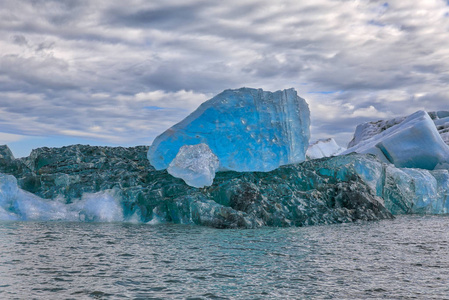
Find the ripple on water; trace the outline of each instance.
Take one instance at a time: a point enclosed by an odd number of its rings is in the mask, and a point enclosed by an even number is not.
[[[449,266],[449,218],[445,216],[404,216],[396,219],[376,222],[293,228],[265,228],[253,230],[220,230],[195,226],[172,225],[112,224],[40,222],[14,222],[0,223],[0,299],[55,298],[76,299],[80,298],[187,299],[238,299],[319,298],[354,299],[375,298],[401,299],[406,298],[446,299],[449,294],[449,280],[447,273]]]

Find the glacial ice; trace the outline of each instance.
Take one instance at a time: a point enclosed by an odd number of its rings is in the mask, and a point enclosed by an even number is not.
[[[219,161],[217,157],[206,144],[202,143],[197,145],[185,145],[181,147],[178,153],[167,169],[168,173],[175,177],[183,179],[188,185],[199,188],[212,185],[215,173],[219,166]]]
[[[449,171],[445,169],[431,170],[400,168],[381,162],[375,155],[351,154],[311,160],[300,163],[283,166],[268,172],[218,172],[211,186],[197,189],[163,171],[153,170],[145,156],[149,147],[122,148],[74,145],[68,147],[35,149],[30,157],[11,160],[0,160],[0,172],[8,172],[15,175],[0,175],[0,220],[58,220],[92,222],[141,222],[153,224],[164,222],[202,225],[220,228],[251,228],[263,226],[299,226],[383,219],[399,214],[440,214],[449,213]]]
[[[430,117],[434,120],[435,126],[436,126],[438,131],[444,142],[448,145],[449,145],[449,111],[437,111],[435,112],[429,112]]]
[[[349,148],[353,147],[361,142],[366,140],[382,132],[391,127],[401,123],[407,118],[405,117],[399,117],[393,119],[385,120],[381,120],[359,124],[356,128],[353,138],[349,143],[347,147]],[[428,112],[444,142],[449,145],[449,111],[436,111],[434,112]]]
[[[59,220],[89,222],[132,222],[137,221],[153,224],[164,222],[204,225],[219,228],[251,228],[263,226],[298,226],[382,219],[401,214],[449,214],[449,146],[449,111],[428,112],[420,111],[407,117],[361,124],[357,128],[349,149],[343,152],[333,139],[321,140],[308,146],[310,118],[307,103],[292,89],[272,93],[254,89],[244,88],[236,90],[227,90],[204,103],[188,117],[156,138],[150,148],[142,146],[129,148],[74,145],[60,148],[42,148],[33,150],[29,157],[16,159],[7,146],[0,146],[0,172],[14,175],[0,174],[0,220]]]
[[[392,126],[364,140],[360,138],[355,138],[354,141],[359,141],[354,146],[341,153],[343,155],[353,152],[374,154],[384,162],[393,163],[396,167],[417,168],[431,170],[436,168],[447,167],[449,160],[449,148],[442,139],[433,121],[425,111],[418,111],[397,124],[395,120]],[[360,127],[365,131],[369,127]]]
[[[346,150],[347,149],[340,146],[339,146],[333,138],[330,138],[326,139],[322,139],[315,142],[309,145],[306,155],[307,159],[316,159],[326,157],[334,156]]]
[[[157,137],[153,142],[148,152],[148,158],[152,165],[158,170],[166,169],[178,153],[180,148],[185,145],[206,144],[219,159],[219,170],[252,171],[269,171],[283,165],[304,161],[309,139],[310,112],[306,101],[299,97],[294,89],[272,92],[264,91],[260,89],[242,88],[235,90],[226,90],[204,103],[190,115]]]
[[[351,148],[364,141],[367,140],[376,135],[379,134],[385,130],[400,123],[406,119],[406,117],[399,117],[394,119],[386,120],[380,120],[372,122],[368,122],[357,125],[354,135],[351,141],[348,143],[347,148]]]
[[[0,174],[0,221],[15,221],[19,220],[26,221],[63,221],[104,222],[125,221],[122,204],[114,191],[103,191],[95,193],[85,193],[81,199],[74,199],[72,203],[68,203],[60,196],[52,200],[44,199],[22,189],[17,185],[17,180],[13,175]]]

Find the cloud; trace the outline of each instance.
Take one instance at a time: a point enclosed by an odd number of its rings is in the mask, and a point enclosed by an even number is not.
[[[60,1],[40,0],[24,1],[4,0],[0,12],[0,124],[2,132],[19,136],[56,136],[88,138],[108,143],[125,144],[150,143],[153,138],[192,111],[200,103],[225,89],[245,86],[275,90],[293,87],[309,102],[311,108],[313,138],[332,136],[342,143],[347,143],[357,123],[409,114],[419,109],[436,110],[449,109],[449,47],[447,39],[449,6],[442,0],[399,1],[289,0],[278,1],[230,0],[225,3],[201,0],[129,1]]]
[[[5,133],[1,132],[3,133],[0,133],[0,140],[7,144],[8,143],[16,142],[21,140],[25,137],[24,136],[12,134]]]

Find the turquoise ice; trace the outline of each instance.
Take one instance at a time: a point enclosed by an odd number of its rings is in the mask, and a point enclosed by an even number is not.
[[[189,186],[182,180],[173,177],[164,170],[158,171],[152,168],[145,156],[149,147],[117,148],[75,145],[61,148],[41,148],[36,150],[27,158],[0,160],[1,171],[15,175],[0,175],[0,220],[46,220],[94,222],[167,222],[204,225],[221,228],[252,228],[262,226],[298,226],[347,222],[358,220],[377,220],[400,214],[447,214],[449,210],[449,171],[445,169],[433,170],[398,168],[391,164],[383,163],[373,155],[351,154],[318,159],[282,166],[269,172],[217,172],[212,185],[200,189]]]
[[[345,154],[353,152],[375,154],[382,162],[393,163],[396,167],[417,168],[431,170],[438,168],[447,168],[449,163],[449,147],[445,143],[434,122],[426,111],[419,111],[398,122],[391,122],[392,126],[382,131],[380,130],[367,139],[360,137],[361,133],[372,131],[371,128],[378,129],[377,127],[366,125],[357,128],[355,136],[352,142],[359,141],[359,142],[341,154]],[[385,126],[389,125],[386,122]]]
[[[148,158],[153,166],[158,170],[166,169],[178,153],[180,148],[185,145],[191,145],[206,144],[219,160],[219,170],[250,171],[268,171],[273,170],[280,166],[304,161],[310,135],[310,114],[308,106],[305,100],[299,97],[294,89],[289,89],[273,92],[264,91],[260,89],[242,88],[235,90],[226,90],[204,103],[190,115],[157,137],[152,144],[148,152]]]

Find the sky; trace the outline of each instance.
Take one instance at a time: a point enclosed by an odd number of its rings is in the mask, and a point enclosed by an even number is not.
[[[0,144],[8,144],[17,158],[28,155],[31,149],[44,146],[55,147],[72,144],[123,146],[150,145],[155,137],[185,117],[203,102],[226,89],[249,87],[273,91],[292,87],[308,102],[311,112],[311,141],[333,136],[341,146],[347,145],[357,125],[364,122],[407,115],[421,109],[432,111],[449,109],[449,0],[382,1],[342,0],[303,0],[299,1],[245,0],[212,1],[208,0],[95,0],[2,0],[0,8]]]

